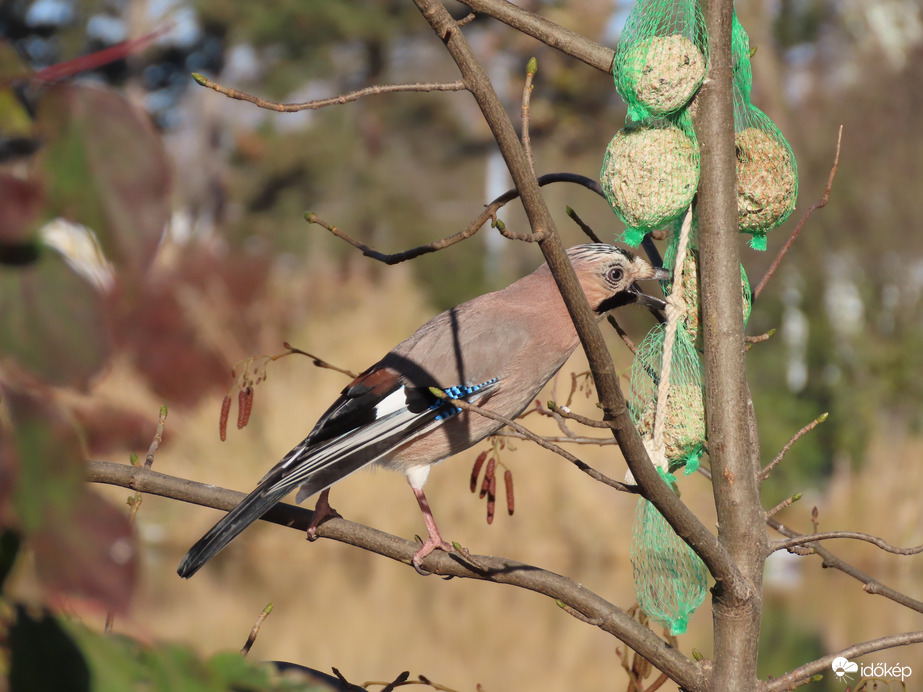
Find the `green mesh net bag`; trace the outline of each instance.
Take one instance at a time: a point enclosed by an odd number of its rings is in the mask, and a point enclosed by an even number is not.
[[[648,500],[640,499],[637,508],[630,551],[636,595],[639,604],[651,619],[669,629],[672,636],[685,633],[691,615],[704,600],[707,590],[707,571],[701,560],[683,540],[679,538],[657,509]]]
[[[680,324],[673,342],[668,393],[663,415],[663,454],[671,471],[683,466],[687,475],[695,471],[705,450],[706,430],[702,365],[692,339]],[[665,325],[658,325],[651,330],[639,346],[632,364],[627,400],[630,413],[642,439],[650,449],[654,440],[664,351]]]
[[[732,18],[732,25],[731,46],[734,84],[748,101],[751,100],[752,78],[751,52],[748,35],[737,17],[735,9]]]
[[[599,178],[609,203],[628,228],[620,239],[628,245],[637,246],[648,232],[661,228],[680,216],[693,200],[699,181],[699,148],[686,107],[702,83],[708,67],[708,39],[697,0],[639,0],[628,17],[615,53],[613,72],[616,87],[628,106],[627,126],[614,136],[607,149]]]
[[[703,18],[697,0],[639,0],[628,17],[616,50],[613,66],[613,72],[616,88],[627,104],[629,120],[638,122],[675,113],[686,105],[702,83],[708,67],[708,41]]]
[[[691,203],[697,189],[699,177],[699,147],[687,113],[674,119],[651,120],[628,126],[618,132],[607,147],[600,175],[603,190],[611,206],[627,227],[620,240],[628,245],[637,246],[648,232],[663,227],[680,216]]]
[[[740,231],[751,234],[751,248],[764,251],[767,245],[766,233],[785,221],[794,209],[798,191],[797,164],[791,148],[779,129],[766,114],[751,103],[752,69],[750,63],[749,38],[735,14],[732,29],[732,47],[734,70],[734,109],[737,168],[737,187],[738,219]]]

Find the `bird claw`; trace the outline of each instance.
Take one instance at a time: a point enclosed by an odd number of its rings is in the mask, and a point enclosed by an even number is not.
[[[419,536],[415,536],[422,544],[410,561],[416,572],[422,576],[429,576],[436,573],[423,569],[422,562],[428,555],[436,550],[442,550],[442,551],[459,557],[470,566],[481,572],[487,572],[487,568],[476,560],[471,554],[468,549],[456,543],[449,543],[439,538],[435,540],[431,538],[424,542]],[[452,575],[447,575],[447,579],[452,578]]]
[[[432,536],[425,541],[422,541],[422,545],[414,554],[411,560],[411,564],[418,573],[423,576],[428,576],[434,573],[422,568],[422,561],[430,554],[436,550],[441,550],[447,553],[458,553],[453,545],[445,541],[438,534],[434,537]]]
[[[314,514],[306,530],[306,539],[310,542],[316,541],[319,537],[317,534],[317,528],[325,521],[331,518],[343,518],[329,503],[329,488],[321,492],[315,505]]]

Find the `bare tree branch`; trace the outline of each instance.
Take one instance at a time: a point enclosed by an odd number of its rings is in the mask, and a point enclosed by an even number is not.
[[[799,439],[822,423],[827,420],[829,413],[825,413],[815,419],[797,431],[783,447],[774,459],[761,470],[760,477],[760,481],[765,481],[769,476],[774,468],[779,464],[790,449]]]
[[[490,16],[499,21],[603,72],[611,73],[614,59],[614,51],[547,19],[504,0],[460,0],[476,13]]]
[[[425,570],[439,575],[476,579],[511,585],[545,595],[566,605],[595,623],[603,630],[622,640],[687,689],[693,691],[704,690],[702,672],[698,665],[684,656],[622,610],[579,584],[567,578],[531,565],[493,556],[475,556],[477,567],[460,555],[436,551],[423,560]],[[243,493],[162,474],[141,468],[101,461],[87,461],[86,477],[89,482],[104,483],[225,511],[229,511],[243,499]],[[337,517],[326,521],[317,528],[317,535],[368,550],[409,566],[419,544]],[[280,502],[265,515],[263,520],[302,531],[306,530],[314,514],[309,510]]]
[[[399,92],[408,92],[461,91],[465,89],[464,84],[460,81],[446,83],[415,83],[371,86],[355,91],[329,98],[313,100],[308,102],[284,104],[252,95],[236,89],[225,87],[212,81],[198,73],[192,73],[192,77],[197,84],[211,89],[229,98],[249,102],[260,108],[280,112],[298,112],[308,110],[316,110],[333,105],[340,105],[355,101],[365,96]]]
[[[595,243],[602,243],[601,239],[596,234],[590,226],[584,222],[574,210],[568,205],[565,210],[567,215],[571,218],[591,241]]]
[[[259,615],[249,633],[246,641],[240,651],[240,656],[245,656],[248,654],[256,640],[260,631],[262,624],[268,616],[273,611],[273,603],[269,603],[264,608]]]
[[[558,444],[572,444],[585,445],[608,446],[617,446],[617,441],[613,438],[603,438],[579,436],[565,436],[542,436],[542,439],[548,442]],[[500,437],[507,437],[522,440],[530,440],[531,438],[515,431],[502,429],[493,435]]]
[[[767,535],[758,479],[760,463],[755,417],[746,377],[742,311],[733,90],[734,62],[731,50],[731,31],[734,12],[732,0],[699,0],[709,40],[709,66],[704,83],[695,97],[691,112],[700,151],[700,179],[696,197],[699,220],[699,272],[701,293],[705,394],[708,445],[719,540],[740,573],[746,587],[731,592],[719,583],[713,591],[714,664],[709,683],[714,692],[734,692],[752,689],[757,679],[757,657],[762,609],[762,581]]]
[[[324,369],[329,369],[340,373],[354,379],[359,375],[351,370],[334,365],[319,357],[291,345],[287,342],[282,343],[289,353],[301,355],[305,356],[311,359],[314,366]]]
[[[828,671],[835,658],[842,657],[853,659],[872,652],[923,642],[923,631],[917,631],[883,637],[854,645],[833,654],[828,655],[800,667],[784,675],[765,683],[763,688],[764,692],[781,692],[793,689],[804,680],[817,673]]]
[[[770,518],[782,510],[790,506],[795,502],[801,499],[803,493],[797,493],[782,501],[774,507],[766,511],[766,516]]]
[[[862,532],[842,531],[828,531],[791,538],[787,540],[770,543],[769,550],[773,552],[784,550],[818,541],[834,539],[852,539],[872,543],[884,551],[892,554],[909,556],[923,553],[923,545],[906,548],[901,548],[894,546],[880,538]]]
[[[923,603],[897,590],[882,583],[875,578],[852,565],[836,555],[825,547],[818,543],[805,543],[804,545],[822,558],[822,567],[836,569],[852,577],[863,584],[863,590],[870,594],[882,596],[917,612],[923,613]],[[767,525],[785,536],[792,538],[800,538],[806,535],[792,529],[773,518],[767,518]]]
[[[625,330],[621,327],[614,315],[610,314],[606,316],[607,321],[615,330],[618,335],[629,350],[633,355],[637,355],[637,346],[633,341]]]
[[[568,408],[559,406],[554,401],[548,401],[548,408],[553,412],[567,419],[572,420],[584,426],[604,429],[608,429],[612,426],[607,422],[594,419],[575,413]]]
[[[309,212],[304,215],[307,221],[321,226],[336,236],[358,249],[366,256],[388,265],[392,265],[447,248],[474,235],[489,221],[496,218],[497,211],[511,201],[520,196],[518,190],[512,189],[501,195],[487,205],[484,210],[464,229],[450,236],[407,250],[390,254],[382,252],[350,236],[337,227],[319,218],[316,214]],[[560,182],[567,182],[577,184],[603,195],[601,187],[597,181],[578,174],[561,172],[542,175],[537,179],[540,186]],[[516,234],[508,231],[497,221],[494,226],[501,234],[510,239],[533,242],[538,239],[528,234]]]
[[[747,345],[747,350],[749,351],[751,346],[760,343],[767,341],[774,336],[777,330],[774,328],[762,334],[758,335],[749,335],[745,337],[745,342]]]

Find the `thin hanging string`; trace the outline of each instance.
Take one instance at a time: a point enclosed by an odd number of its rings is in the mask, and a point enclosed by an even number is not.
[[[669,462],[666,458],[663,438],[670,385],[670,376],[674,343],[679,322],[686,310],[685,298],[682,279],[682,272],[688,245],[688,240],[692,222],[692,205],[690,204],[683,221],[675,255],[673,279],[671,293],[666,299],[666,312],[667,322],[662,351],[662,358],[658,388],[653,437],[650,451],[653,451],[652,460],[656,466],[666,470]]]

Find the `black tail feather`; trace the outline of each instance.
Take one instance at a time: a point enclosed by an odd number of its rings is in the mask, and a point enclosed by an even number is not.
[[[188,578],[195,574],[205,563],[217,554],[248,526],[257,520],[291,491],[291,485],[272,490],[269,483],[262,483],[191,547],[181,562],[177,571],[180,577]]]

